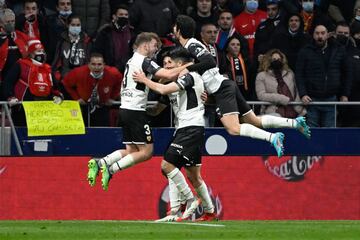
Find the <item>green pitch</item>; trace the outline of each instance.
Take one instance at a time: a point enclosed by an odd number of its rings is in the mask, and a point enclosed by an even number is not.
[[[190,222],[182,223],[156,223],[148,221],[0,221],[0,239],[5,240],[25,239],[34,240],[90,240],[94,239],[105,240],[132,239],[136,240],[145,239],[167,239],[171,240],[182,239],[190,240],[199,239],[205,240],[212,239],[220,240],[235,239],[240,240],[245,239],[258,240],[262,239],[270,240],[274,239],[285,240],[307,240],[318,239],[325,240],[336,239],[353,240],[360,239],[360,221],[224,221],[201,223],[194,223]]]

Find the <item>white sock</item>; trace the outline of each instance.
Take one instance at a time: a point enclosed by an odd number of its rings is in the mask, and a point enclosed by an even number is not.
[[[257,139],[264,140],[270,142],[272,142],[274,136],[275,135],[271,133],[263,130],[254,126],[250,124],[244,123],[243,122],[240,126],[240,136],[245,136]]]
[[[265,116],[261,116],[261,121],[263,128],[295,128],[296,126],[296,120],[294,119],[280,117],[269,115],[263,115]]]
[[[98,163],[99,167],[103,166],[106,162],[107,166],[111,166],[114,163],[118,161],[122,158],[122,155],[120,150],[117,150],[115,151],[110,154],[109,154],[103,158],[98,161]]]
[[[129,154],[125,156],[125,157],[118,161],[112,164],[109,169],[111,174],[113,174],[121,170],[123,170],[132,166],[136,164],[135,163],[132,155],[130,154]]]
[[[169,186],[169,191],[170,205],[171,211],[175,213],[179,209],[180,205],[180,194],[179,190],[178,190],[176,185],[172,179],[168,178]]]
[[[190,200],[190,199],[194,198],[193,194],[186,181],[185,178],[182,173],[178,168],[175,168],[174,170],[167,174],[167,177],[172,180],[175,184],[180,193],[182,193],[185,197],[186,200]]]
[[[204,181],[203,181],[201,185],[197,188],[195,189],[198,194],[198,195],[202,201],[202,204],[206,213],[213,213],[214,211],[214,206],[211,199],[209,194],[208,189]]]

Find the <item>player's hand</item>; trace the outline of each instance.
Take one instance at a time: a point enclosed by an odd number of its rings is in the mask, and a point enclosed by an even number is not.
[[[59,96],[54,96],[53,98],[53,102],[56,104],[60,105],[62,103],[63,99]]]
[[[185,69],[180,72],[179,77],[179,78],[187,74],[188,73],[189,73],[188,69],[185,68]]]
[[[200,97],[204,104],[207,100],[208,98],[208,95],[206,91],[205,91],[203,92],[202,92]]]
[[[134,72],[132,76],[133,76],[134,81],[137,82],[143,83],[146,82],[147,78],[144,73],[145,72]]]
[[[8,103],[10,107],[17,105],[19,102],[19,101],[16,97],[12,97],[8,99]]]
[[[82,105],[86,105],[87,104],[84,100],[80,98],[81,99],[78,99],[79,104]]]
[[[307,104],[311,102],[312,100],[308,95],[304,95],[301,99],[304,104]]]

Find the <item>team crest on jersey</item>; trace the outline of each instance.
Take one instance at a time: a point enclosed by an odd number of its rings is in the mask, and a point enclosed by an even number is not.
[[[147,136],[147,141],[150,142],[152,138],[151,136]]]
[[[156,62],[152,61],[149,63],[156,69],[160,68],[160,67]]]
[[[105,87],[103,90],[105,94],[109,93],[110,89],[109,87]]]

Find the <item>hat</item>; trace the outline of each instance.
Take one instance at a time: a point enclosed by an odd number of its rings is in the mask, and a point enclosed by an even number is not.
[[[44,50],[44,46],[41,44],[40,40],[34,39],[36,40],[32,39],[34,40],[29,40],[28,43],[28,53],[32,53],[36,51],[37,50]]]
[[[279,2],[279,0],[266,0],[266,5],[274,4],[278,4]]]

